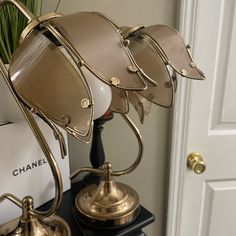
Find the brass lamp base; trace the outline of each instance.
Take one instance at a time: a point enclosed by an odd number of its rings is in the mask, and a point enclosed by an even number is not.
[[[97,228],[113,228],[126,226],[128,224],[133,222],[137,217],[139,213],[139,198],[136,192],[130,187],[124,184],[120,183],[115,183],[110,175],[108,179],[102,179],[98,185],[90,185],[81,190],[78,194],[75,201],[75,205],[78,213],[78,218],[85,222],[91,226]]]
[[[61,218],[59,216],[53,215],[49,217],[42,218],[32,213],[33,207],[33,200],[31,196],[25,196],[22,202],[22,215],[21,217],[10,222],[6,224],[0,226],[0,236],[71,236],[71,232],[69,227],[67,223]],[[16,203],[15,197],[14,199],[11,198],[14,203]]]
[[[3,236],[71,236],[70,228],[69,227],[67,223],[61,218],[57,216],[51,216],[53,217],[46,218],[42,220],[35,218],[33,219],[28,222],[24,222],[18,219],[16,219],[8,223],[1,226],[0,227],[0,235]]]

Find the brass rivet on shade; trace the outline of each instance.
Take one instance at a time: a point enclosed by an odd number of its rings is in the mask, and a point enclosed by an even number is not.
[[[187,70],[183,69],[182,68],[181,73],[182,75],[186,76],[187,74]]]
[[[62,123],[65,125],[67,125],[71,123],[71,118],[69,116],[65,115],[64,114],[61,118]]]
[[[34,107],[30,109],[33,114],[37,114],[37,112],[38,112],[36,108],[35,109]]]
[[[80,67],[84,66],[85,62],[84,64],[84,61],[81,59],[77,61],[78,66]]]
[[[120,84],[120,79],[116,77],[112,77],[110,81],[112,85],[117,86]]]
[[[124,46],[127,47],[130,45],[130,40],[126,39],[124,41]]]
[[[169,61],[165,60],[164,63],[165,65],[169,65],[171,63]]]
[[[128,67],[128,71],[135,73],[139,70],[135,67],[136,66],[131,65],[129,66]]]
[[[186,48],[189,49],[192,47],[188,44],[187,46],[186,44]]]
[[[196,64],[193,62],[192,63],[191,61],[190,66],[194,68],[196,67]]]
[[[91,104],[90,100],[87,98],[85,98],[81,100],[81,105],[83,109],[84,107],[84,109],[89,107]]]

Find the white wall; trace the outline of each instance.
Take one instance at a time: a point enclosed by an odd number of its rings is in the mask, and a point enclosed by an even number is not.
[[[150,117],[146,118],[144,125],[140,126],[135,112],[131,111],[134,122],[139,125],[142,134],[144,139],[144,155],[143,160],[137,170],[133,173],[124,177],[118,179],[132,186],[136,189],[140,196],[141,204],[155,214],[156,218],[156,222],[145,228],[145,232],[150,236],[161,236],[165,235],[162,231],[166,216],[164,212],[165,206],[165,201],[168,197],[164,194],[166,183],[167,147],[168,121],[169,117],[166,109],[155,106],[153,106],[153,111]],[[58,11],[66,14],[78,11],[99,11],[109,16],[122,25],[135,25],[141,23],[145,25],[156,24],[166,24],[172,26],[175,24],[176,14],[176,0],[148,0],[144,1],[130,0],[110,1],[112,0],[66,0],[61,3]],[[124,168],[131,164],[136,156],[137,150],[136,138],[127,130],[127,126],[117,114],[114,119],[106,124],[103,134],[104,145],[106,152],[107,160],[111,162],[116,170]],[[71,163],[71,169],[72,171],[80,167],[89,165],[89,145],[84,145],[73,138],[69,138]],[[44,12],[53,10],[57,1],[45,1],[44,6]]]

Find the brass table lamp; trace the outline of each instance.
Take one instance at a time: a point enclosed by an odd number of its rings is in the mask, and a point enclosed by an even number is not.
[[[131,173],[141,161],[143,150],[142,138],[138,130],[127,115],[129,111],[129,102],[135,107],[142,123],[145,115],[151,114],[151,103],[167,107],[171,107],[177,86],[176,73],[189,78],[200,80],[204,79],[204,75],[195,65],[189,51],[189,46],[185,45],[182,39],[176,31],[169,27],[161,25],[146,27],[140,25],[132,28],[128,27],[121,27],[102,14],[94,12],[81,12],[65,16],[54,13],[38,17],[33,16],[16,0],[6,1],[0,0],[0,4],[10,2],[16,5],[25,15],[29,19],[29,23],[21,36],[21,44],[14,54],[9,67],[9,78],[10,86],[19,99],[22,106],[29,113],[25,107],[42,118],[54,129],[56,124],[81,141],[86,143],[90,141],[93,127],[93,120],[104,114],[108,109],[113,112],[120,113],[136,136],[139,146],[138,154],[134,164],[122,171],[113,171],[110,163],[106,163],[100,168],[83,168],[72,174],[71,179],[83,172],[91,172],[101,177],[99,185],[90,185],[79,192],[75,203],[79,217],[85,222],[89,222],[98,227],[118,227],[126,225],[134,221],[139,213],[139,198],[137,193],[130,187],[124,184],[115,182],[112,176],[120,176]]]

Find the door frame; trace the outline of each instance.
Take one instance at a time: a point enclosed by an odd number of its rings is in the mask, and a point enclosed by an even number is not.
[[[192,81],[188,79],[183,78],[179,78],[177,91],[175,99],[171,121],[172,128],[171,131],[171,142],[170,163],[169,186],[167,218],[166,236],[180,236],[179,231],[181,215],[182,201],[184,182],[186,167],[187,149],[186,149],[188,121],[189,113],[189,104],[190,100],[191,88]],[[178,29],[180,33],[183,37],[186,43],[189,43],[190,45],[194,45],[194,40],[196,19],[198,4],[199,0],[179,0],[179,16]],[[192,47],[191,51],[194,56],[194,47]]]

